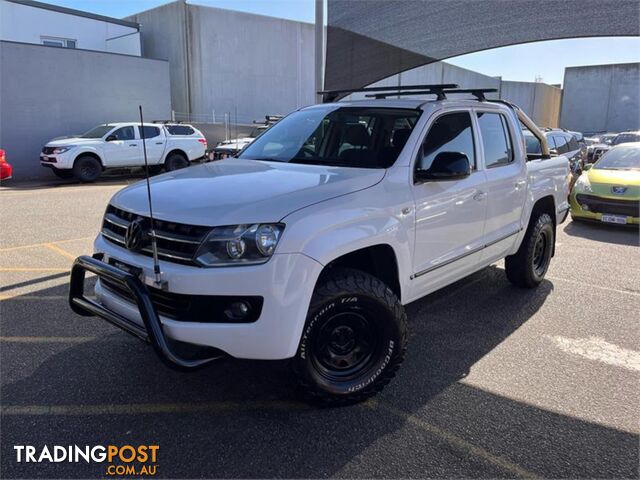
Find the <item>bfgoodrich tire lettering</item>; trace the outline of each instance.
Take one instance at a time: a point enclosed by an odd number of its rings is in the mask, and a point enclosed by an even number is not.
[[[532,219],[518,251],[514,254],[505,258],[505,269],[508,280],[516,286],[524,288],[533,288],[538,286],[544,278],[549,266],[555,240],[555,233],[552,219],[548,213],[541,213]]]
[[[398,298],[385,284],[375,277],[360,271],[348,269],[336,269],[319,282],[313,296],[297,354],[292,361],[292,369],[299,390],[305,400],[326,405],[345,405],[365,400],[380,391],[393,378],[405,355],[407,340],[406,315]]]

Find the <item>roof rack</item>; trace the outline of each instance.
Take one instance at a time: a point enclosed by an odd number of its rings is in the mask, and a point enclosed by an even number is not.
[[[265,119],[264,121],[254,120],[253,122],[254,124],[267,125],[271,125],[276,123],[281,120],[285,116],[283,115],[265,115]]]
[[[446,94],[471,94],[476,97],[480,101],[486,101],[484,93],[496,93],[499,91],[494,88],[466,89],[447,88],[440,88],[436,87],[431,89],[412,91],[407,92],[397,91],[364,95],[369,98],[383,99],[391,96],[424,95],[433,94],[437,95],[437,100],[443,100],[447,98]]]
[[[318,94],[323,95],[323,102],[327,103],[335,100],[342,94],[347,94],[359,92],[383,92],[392,91],[396,93],[391,93],[388,95],[398,95],[398,92],[402,91],[444,89],[454,89],[460,86],[457,84],[424,84],[422,85],[403,85],[379,87],[368,87],[349,89],[333,90],[319,91]]]
[[[182,121],[164,120],[153,120],[152,123],[157,124],[180,124],[184,123]]]

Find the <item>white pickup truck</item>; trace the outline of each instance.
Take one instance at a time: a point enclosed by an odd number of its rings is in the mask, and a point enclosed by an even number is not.
[[[74,177],[83,182],[94,182],[106,168],[127,168],[144,166],[144,157],[142,136],[142,127],[144,131],[147,157],[152,171],[157,174],[162,168],[171,171],[188,166],[190,162],[203,157],[208,144],[202,133],[190,125],[180,124],[145,124],[141,127],[138,123],[112,123],[98,126],[82,135],[52,140],[45,145],[40,155],[40,165],[50,169],[60,178],[70,178]]]
[[[299,388],[305,398],[323,404],[348,404],[373,396],[391,380],[404,358],[408,339],[405,305],[506,257],[506,276],[515,286],[531,288],[541,284],[554,253],[556,227],[567,217],[569,165],[564,156],[550,157],[545,137],[518,108],[503,102],[451,98],[432,101],[404,99],[378,99],[330,103],[303,108],[282,119],[235,157],[151,179],[153,222],[144,181],[124,188],[112,198],[104,216],[102,230],[95,240],[95,255],[78,257],[71,272],[70,306],[81,315],[96,315],[150,343],[163,362],[181,368],[196,368],[224,354],[247,359],[289,359]],[[520,121],[541,140],[542,153],[527,157]],[[98,274],[94,299],[84,294],[85,272]],[[154,270],[152,238],[156,239],[159,270]]]

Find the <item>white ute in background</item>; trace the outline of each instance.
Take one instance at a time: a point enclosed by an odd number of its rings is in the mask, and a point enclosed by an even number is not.
[[[140,123],[130,123],[113,123],[100,125],[79,136],[52,140],[45,145],[40,155],[40,165],[50,169],[60,178],[76,178],[83,182],[94,182],[105,169],[139,167],[144,166],[144,155]],[[204,157],[207,146],[207,142],[203,134],[191,125],[151,123],[143,125],[148,163],[153,173],[157,173],[164,168],[167,172],[188,166],[190,162]]]
[[[378,99],[330,103],[303,108],[279,121],[234,157],[150,179],[155,228],[151,226],[146,184],[141,181],[116,193],[107,207],[93,257],[78,257],[71,274],[70,303],[75,313],[98,316],[149,342],[163,362],[183,368],[194,368],[223,354],[246,359],[290,359],[297,385],[305,398],[321,404],[347,404],[363,400],[379,392],[394,376],[404,358],[408,340],[405,305],[505,258],[506,276],[516,287],[535,288],[543,281],[555,250],[556,227],[567,218],[569,165],[565,156],[551,157],[544,135],[517,107],[499,101],[441,98],[445,95],[464,92],[438,90],[438,100]],[[540,154],[526,154],[521,122],[542,142]],[[85,270],[97,274],[96,300],[83,296]],[[155,276],[151,236],[156,238],[161,275]],[[210,353],[199,361],[177,352],[204,350]]]

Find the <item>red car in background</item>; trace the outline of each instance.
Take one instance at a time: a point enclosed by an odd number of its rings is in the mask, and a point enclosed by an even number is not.
[[[0,180],[4,180],[12,178],[12,166],[6,161],[6,157],[5,150],[0,149]]]

